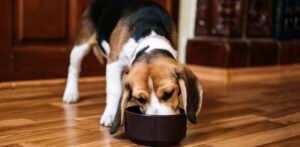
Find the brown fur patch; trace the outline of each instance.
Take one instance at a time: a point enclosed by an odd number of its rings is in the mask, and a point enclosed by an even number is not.
[[[131,68],[128,78],[127,77],[127,81],[130,83],[132,90],[132,95],[137,98],[138,98],[142,97],[147,99],[151,97],[150,96],[148,88],[148,79],[149,73],[147,64],[141,62],[136,64]]]
[[[97,40],[96,30],[91,18],[90,17],[89,13],[90,9],[88,7],[84,13],[81,18],[80,24],[77,36],[76,37],[75,44],[77,45],[81,45],[86,43],[90,45],[91,48],[96,48],[99,50],[101,50],[101,48],[98,43]],[[100,63],[104,63],[105,59],[105,58],[103,55],[99,54],[100,55],[96,55]]]
[[[148,80],[149,74],[148,65],[144,62],[138,62],[132,66],[129,72],[126,77],[124,82],[129,84],[132,92],[132,97],[137,99],[142,98],[148,103],[150,102],[150,91],[148,88]],[[143,110],[144,111],[145,111],[147,107],[145,104],[142,108]]]
[[[168,106],[174,110],[176,112],[178,112],[179,100],[178,96],[179,96],[180,91],[177,82],[175,74],[175,70],[177,63],[178,62],[174,59],[166,56],[159,56],[158,58],[151,60],[151,71],[150,75],[153,81],[154,87],[154,89],[158,98],[161,103],[163,102]],[[174,91],[171,97],[166,101],[163,100],[164,93],[168,93],[172,91]]]
[[[98,45],[97,38],[96,37],[96,33],[94,33],[87,41],[88,44],[94,46],[94,45]]]
[[[76,39],[75,43],[76,45],[80,45],[86,43],[96,32],[95,26],[93,24],[89,14],[90,10],[88,7],[88,10],[87,8],[81,18],[79,28]]]
[[[112,33],[110,39],[110,47],[111,49],[110,54],[108,58],[108,63],[111,63],[117,60],[118,60],[120,52],[121,52],[122,48],[124,45],[129,39],[131,35],[131,32],[130,32],[128,27],[125,25],[123,17],[122,19],[120,19]]]

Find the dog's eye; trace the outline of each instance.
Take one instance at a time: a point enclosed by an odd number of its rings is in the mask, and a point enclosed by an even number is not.
[[[142,98],[134,98],[134,101],[135,99],[138,103],[142,104],[146,104],[146,100]]]
[[[162,98],[162,99],[166,101],[171,98],[174,92],[174,90],[170,92],[164,92],[164,94]]]

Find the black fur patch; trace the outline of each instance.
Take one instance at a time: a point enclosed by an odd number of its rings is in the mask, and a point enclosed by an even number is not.
[[[137,53],[136,58],[135,56],[135,60],[134,58],[132,65],[133,64],[144,59],[141,58],[142,56],[149,47],[148,45],[147,47],[146,47]]]
[[[170,58],[175,59],[171,53],[167,51],[162,49],[157,49],[150,52],[152,53],[145,53],[145,52],[149,47],[149,46],[145,48],[138,53],[132,64],[136,64],[134,63],[143,61],[147,63],[150,63],[151,61],[151,59],[153,59],[161,57],[166,57]]]
[[[176,58],[174,57],[173,56],[169,51],[161,49],[155,49],[157,50],[153,50],[151,53],[151,55],[153,58],[158,57],[168,57],[174,59]]]
[[[97,31],[97,40],[100,45],[103,39],[109,43],[111,34],[119,20],[122,18],[125,18],[126,25],[127,25],[132,33],[133,37],[136,41],[148,35],[153,31],[154,31],[159,35],[163,36],[170,40],[171,38],[171,28],[173,21],[166,10],[154,1],[150,0],[94,0],[90,8],[90,14]]]
[[[198,87],[197,79],[194,78],[196,77],[191,77],[186,81],[187,93],[187,109],[188,119],[193,123],[197,123],[196,113],[198,110],[199,109],[200,95]]]

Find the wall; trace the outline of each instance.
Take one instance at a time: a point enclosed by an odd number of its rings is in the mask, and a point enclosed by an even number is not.
[[[188,40],[193,38],[194,36],[195,21],[197,5],[197,0],[180,0],[180,6],[179,30],[179,58],[180,62],[185,63],[186,59],[186,48],[187,42]]]

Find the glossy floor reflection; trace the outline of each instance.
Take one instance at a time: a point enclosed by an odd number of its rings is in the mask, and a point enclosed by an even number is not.
[[[291,78],[263,81],[254,81],[251,83],[239,83],[227,85],[217,83],[203,82],[204,90],[204,104],[197,125],[189,125],[188,135],[181,144],[181,146],[197,146],[201,145],[208,146],[300,146],[300,77],[289,77]],[[47,84],[36,83],[16,84],[5,84],[0,85],[0,146],[84,146],[88,147],[95,146],[137,146],[129,141],[124,134],[124,130],[122,130],[115,136],[111,136],[108,129],[99,125],[100,114],[102,113],[105,105],[105,81],[101,78],[94,78],[87,80],[83,80],[80,85],[80,94],[82,98],[79,104],[70,105],[62,103],[61,98],[64,88],[64,82],[46,82]]]

